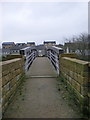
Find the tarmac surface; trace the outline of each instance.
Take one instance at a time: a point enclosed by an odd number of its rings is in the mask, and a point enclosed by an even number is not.
[[[26,74],[26,78],[24,83],[22,85],[20,89],[16,94],[13,101],[9,106],[6,112],[5,113],[4,117],[7,118],[80,118],[78,111],[75,111],[72,107],[68,105],[67,101],[62,98],[62,94],[58,91],[57,84],[57,74],[54,68],[50,62],[48,58],[44,57],[39,57],[35,59],[31,66],[29,70]]]

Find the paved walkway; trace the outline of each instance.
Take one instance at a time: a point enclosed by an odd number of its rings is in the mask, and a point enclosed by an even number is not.
[[[26,75],[27,77],[21,88],[17,94],[16,95],[13,102],[10,105],[6,112],[4,117],[9,118],[78,118],[79,116],[77,112],[72,109],[62,97],[60,93],[57,88],[57,77],[56,79],[57,74],[55,70],[48,59],[49,58],[42,57],[38,57],[40,58],[36,58],[32,65],[30,69],[27,73]]]
[[[35,76],[40,77],[38,76],[43,76],[48,77],[46,76],[56,77],[57,75],[57,74],[54,68],[51,64],[48,58],[44,57],[37,57],[39,58],[35,59],[34,63],[33,63],[31,68],[30,69],[27,73],[27,75],[31,76]]]

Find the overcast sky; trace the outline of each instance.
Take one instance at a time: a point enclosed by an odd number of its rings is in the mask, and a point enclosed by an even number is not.
[[[41,44],[46,40],[56,40],[57,43],[59,43],[63,44],[64,42],[64,38],[72,37],[74,35],[79,35],[79,34],[84,32],[88,32],[88,3],[82,2],[63,2],[39,3],[13,3],[9,2],[11,3],[2,3],[2,26],[2,42],[10,41],[19,42],[30,42],[35,41],[36,44]]]

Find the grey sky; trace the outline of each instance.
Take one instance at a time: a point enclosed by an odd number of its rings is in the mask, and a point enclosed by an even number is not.
[[[54,3],[56,2],[46,3],[23,3],[13,3],[9,2],[11,3],[2,3],[2,19],[3,23],[2,24],[2,42],[7,41],[22,42],[35,41],[37,45],[43,43],[43,41],[48,40],[56,40],[58,44],[59,43],[64,43],[64,38],[67,37],[71,37],[74,35],[75,35],[79,34],[83,32],[88,32],[88,3],[82,2],[60,2]]]

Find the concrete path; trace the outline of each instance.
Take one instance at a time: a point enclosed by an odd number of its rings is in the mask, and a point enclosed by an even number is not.
[[[62,97],[62,96],[58,90],[57,87],[57,78],[54,78],[58,75],[57,74],[55,70],[52,65],[48,59],[49,58],[41,57],[40,58],[36,58],[36,59],[33,63],[30,69],[27,73],[26,75],[27,77],[25,81],[20,89],[17,93],[15,97],[13,102],[10,105],[6,112],[4,117],[9,118],[78,118],[80,117],[77,111],[74,111],[67,103]]]

